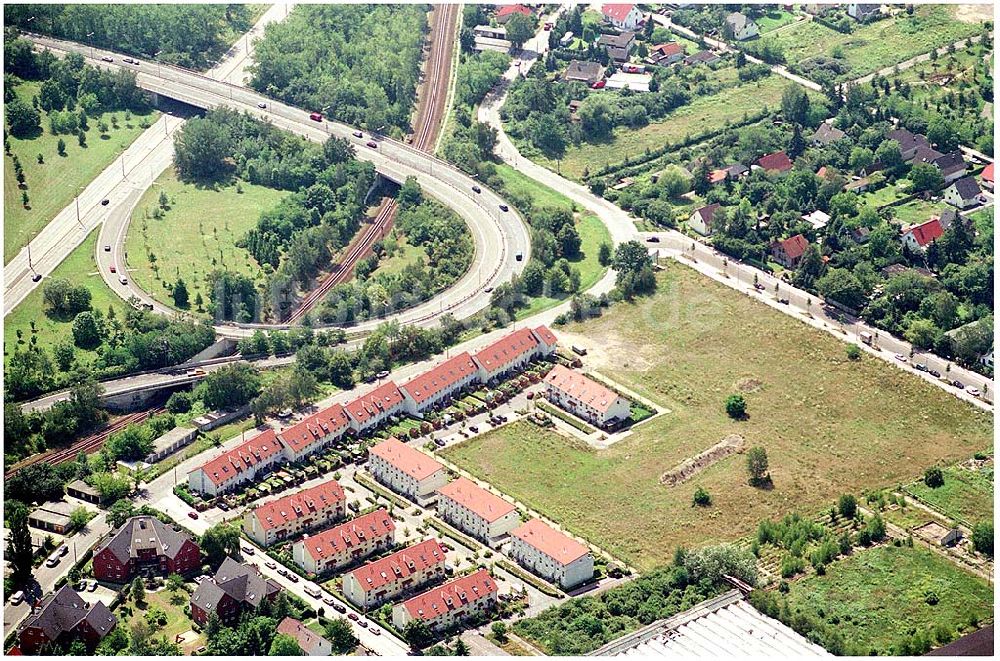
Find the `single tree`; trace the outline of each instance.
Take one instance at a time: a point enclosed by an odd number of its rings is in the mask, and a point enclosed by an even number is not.
[[[336,618],[326,624],[325,631],[327,639],[329,640],[335,653],[343,655],[349,654],[355,650],[360,642],[353,632],[353,629],[349,621],[343,618]]]
[[[844,494],[839,499],[837,509],[840,515],[847,519],[853,519],[857,513],[857,502],[855,496],[848,494]]]
[[[66,144],[64,138],[59,138],[57,142],[57,153],[61,156],[66,156]]]
[[[934,466],[925,470],[924,481],[927,486],[931,488],[937,488],[944,485],[944,479],[943,472],[940,467]]]
[[[693,504],[697,506],[707,507],[707,506],[711,505],[711,495],[702,487],[700,486],[696,488],[693,497]]]
[[[268,653],[269,656],[298,656],[305,655],[295,638],[287,634],[278,634],[272,640]]]
[[[497,642],[504,643],[508,641],[507,625],[502,622],[494,622],[491,626],[492,633]]]
[[[146,599],[144,582],[141,577],[137,576],[132,582],[130,591],[135,603],[140,605],[145,603]]]
[[[189,294],[185,282],[179,277],[173,288],[172,294],[175,304],[178,308],[184,308],[188,307],[189,299]]]
[[[973,528],[972,535],[973,545],[976,551],[987,555],[992,558],[994,553],[994,526],[992,522],[988,521],[978,522]]]
[[[768,470],[768,459],[767,454],[764,448],[757,446],[749,450],[747,454],[747,468],[749,476],[749,483],[753,486],[760,486],[765,484],[770,481]]]
[[[12,569],[12,578],[15,585],[20,586],[28,585],[32,577],[33,561],[33,548],[27,520],[28,516],[27,508],[21,503],[8,501],[5,513],[10,531],[6,553],[6,558]]]
[[[201,541],[201,549],[205,552],[207,560],[213,566],[220,564],[228,556],[234,557],[239,553],[240,545],[240,533],[239,529],[230,524],[224,522],[215,525],[206,530]]]
[[[745,398],[739,394],[734,394],[729,396],[728,396],[725,402],[725,408],[728,415],[734,419],[742,419],[746,417],[747,405]]]
[[[403,637],[413,650],[420,650],[427,646],[433,639],[432,634],[427,624],[422,620],[410,620],[403,629]]]

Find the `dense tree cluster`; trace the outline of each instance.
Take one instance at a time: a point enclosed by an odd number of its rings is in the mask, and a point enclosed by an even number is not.
[[[146,58],[156,57],[161,61],[203,70],[221,57],[235,36],[247,31],[253,24],[253,6],[244,4],[22,4],[5,11],[5,24]]]
[[[270,25],[257,45],[251,85],[259,91],[300,107],[317,110],[334,119],[375,131],[390,131],[398,135],[407,132],[419,75],[423,41],[427,26],[425,5],[302,5],[295,8],[285,21]]]

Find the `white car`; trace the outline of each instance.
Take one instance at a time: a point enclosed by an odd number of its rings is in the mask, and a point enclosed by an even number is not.
[[[981,393],[981,392],[978,388],[972,387],[971,386],[966,388],[966,391],[971,395],[975,397],[980,397]]]
[[[903,362],[907,362],[907,358],[905,355],[897,353],[895,356],[896,360]]]

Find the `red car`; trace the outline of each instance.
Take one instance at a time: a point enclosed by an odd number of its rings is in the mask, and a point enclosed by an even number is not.
[[[604,88],[606,84],[606,80],[599,80],[591,85],[592,89],[602,89]]]
[[[115,265],[110,267],[110,272],[113,273],[117,273]]]
[[[322,122],[324,118],[322,114],[318,112],[314,112],[310,114],[310,119],[317,122]]]
[[[370,141],[366,143],[366,146],[372,149],[377,149],[377,145],[374,141]]]
[[[553,28],[553,23],[551,22],[546,22],[544,25],[544,29],[545,31],[549,31]]]
[[[198,519],[199,517],[198,513],[194,511],[190,511],[189,513],[188,511],[188,516],[193,519]]]

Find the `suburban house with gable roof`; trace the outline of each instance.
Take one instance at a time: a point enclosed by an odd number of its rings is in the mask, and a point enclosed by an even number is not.
[[[592,579],[594,574],[594,560],[587,547],[566,534],[556,530],[536,517],[510,532],[511,541],[508,551],[510,556],[528,570],[565,589],[569,589]]]
[[[344,517],[346,509],[346,497],[343,489],[337,481],[331,480],[319,485],[290,494],[247,510],[244,514],[242,526],[243,530],[249,537],[262,546],[267,546],[315,528],[325,526]]]
[[[944,190],[943,198],[945,202],[959,209],[965,209],[977,205],[982,192],[978,184],[972,176],[957,180]]]
[[[230,490],[243,483],[257,480],[271,471],[274,466],[284,462],[285,458],[282,446],[273,430],[269,429],[251,439],[211,460],[188,474],[188,484],[191,491],[215,496]]]
[[[385,509],[381,508],[314,535],[307,535],[293,545],[292,551],[293,559],[304,570],[313,574],[322,574],[355,563],[377,552],[387,550],[394,545],[395,524]]]
[[[993,192],[994,188],[994,164],[991,162],[985,167],[980,176],[980,179],[982,187]]]
[[[394,382],[390,381],[355,399],[345,406],[351,429],[358,433],[376,427],[392,416],[404,413],[404,396]]]
[[[828,122],[823,122],[812,135],[810,139],[814,145],[826,145],[846,137],[846,133],[842,130],[838,129]]]
[[[479,368],[467,352],[462,352],[426,372],[411,379],[400,388],[404,398],[406,412],[415,415],[432,408],[437,404],[468,386],[479,382]]]
[[[787,268],[796,268],[809,245],[807,240],[801,233],[783,240],[776,241],[771,244],[771,251],[773,259]]]
[[[733,39],[740,41],[751,39],[759,34],[759,28],[753,20],[741,12],[736,12],[729,15],[725,20],[725,26],[727,34],[731,34]]]
[[[308,416],[301,421],[277,434],[278,439],[282,442],[284,454],[289,461],[298,461],[320,450],[342,436],[349,429],[349,421],[346,413],[341,405],[336,404],[315,414]]]
[[[276,628],[276,634],[282,634],[290,636],[295,640],[303,654],[309,656],[332,656],[332,643],[310,629],[299,620],[289,617],[285,617]]]
[[[708,236],[712,234],[713,230],[712,226],[715,214],[722,206],[718,203],[713,203],[695,210],[688,219],[688,226],[697,233],[703,236]]]
[[[874,18],[881,13],[881,4],[876,4],[848,3],[847,14],[859,22],[865,22]]]
[[[572,60],[567,67],[563,78],[568,82],[582,82],[590,86],[602,79],[604,75],[605,69],[599,62],[589,61]]]
[[[121,584],[129,581],[138,574],[152,574],[162,576],[173,574],[187,575],[201,567],[200,550],[198,544],[185,534],[151,516],[139,516],[128,519],[119,530],[97,547],[93,557],[93,574],[100,581]]]
[[[280,585],[272,579],[264,577],[257,568],[243,564],[227,556],[214,576],[200,582],[190,597],[191,617],[199,626],[205,626],[214,612],[222,623],[230,625],[236,622],[243,612],[257,608],[266,600],[273,600],[282,589]]]
[[[499,7],[496,12],[495,16],[497,23],[503,25],[511,19],[516,14],[520,14],[529,18],[533,16],[533,12],[530,8],[520,4],[515,4],[513,5],[504,5]]]
[[[32,611],[18,628],[18,650],[21,654],[38,655],[45,644],[54,643],[66,646],[75,641],[81,641],[91,653],[100,642],[116,625],[117,619],[103,602],[99,601],[89,605],[69,584],[64,584],[61,588],[44,598],[39,606]]]
[[[344,575],[342,587],[345,598],[360,609],[366,610],[410,592],[430,582],[444,578],[445,574],[445,553],[439,541],[431,539],[413,545],[350,571]]]
[[[915,134],[904,128],[899,128],[888,132],[886,135],[886,140],[895,140],[899,145],[901,154],[904,161],[909,162],[916,155],[918,150],[931,148],[929,141],[922,134]]]
[[[919,252],[925,250],[932,243],[943,235],[943,228],[939,218],[935,217],[922,223],[910,226],[903,229],[901,240],[904,246],[915,252]]]
[[[643,19],[643,15],[636,5],[632,4],[602,4],[602,15],[607,22],[616,28],[623,30],[635,30]]]
[[[598,46],[605,48],[612,59],[617,62],[626,62],[629,58],[631,51],[635,44],[635,33],[631,32],[624,32],[619,35],[601,34],[598,40]]]
[[[545,395],[548,400],[574,415],[600,427],[607,427],[618,421],[627,419],[631,414],[631,406],[629,400],[599,383],[578,372],[557,363],[544,379],[546,387]]]
[[[664,66],[678,62],[685,58],[685,52],[683,46],[676,42],[668,42],[656,46],[650,49],[647,59],[648,62],[659,66]]]
[[[498,587],[485,568],[475,572],[455,579],[398,604],[393,607],[393,625],[400,631],[404,630],[408,623],[415,620],[422,621],[433,631],[444,630],[473,616],[484,615],[496,608]]]
[[[541,355],[546,356],[551,355],[556,349],[558,344],[558,340],[553,332],[547,326],[543,325],[531,330],[539,344]]]
[[[444,465],[425,453],[400,441],[394,437],[390,438],[369,448],[368,471],[378,482],[424,506],[434,501],[437,489],[447,482],[448,476]]]
[[[770,173],[783,173],[791,170],[794,164],[783,150],[765,155],[758,159],[754,164]]]
[[[519,513],[514,505],[487,490],[480,487],[465,477],[460,477],[438,489],[437,511],[440,517],[448,523],[486,543],[490,547],[497,548],[509,532],[520,524]]]

